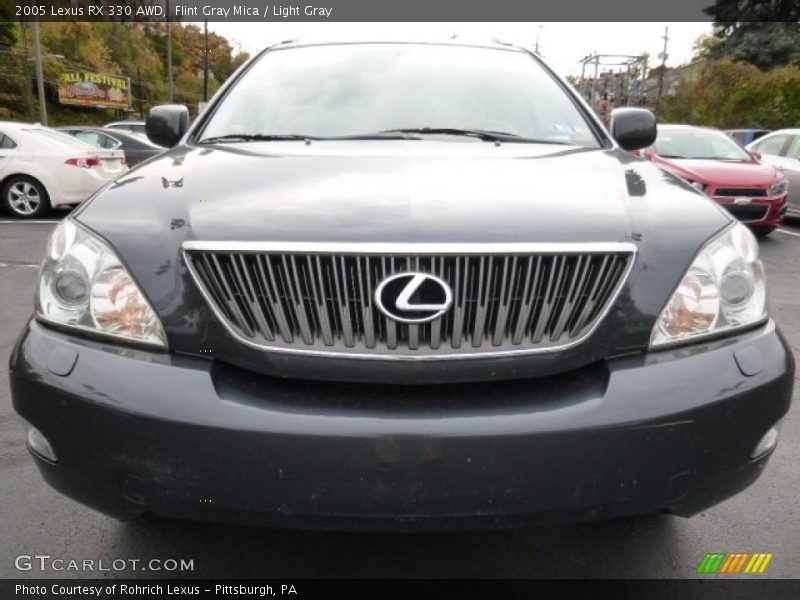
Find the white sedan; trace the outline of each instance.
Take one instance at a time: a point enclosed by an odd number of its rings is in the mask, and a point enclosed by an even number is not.
[[[52,207],[74,205],[81,203],[110,181],[128,170],[122,150],[99,149],[66,134],[38,125],[0,121],[0,203],[5,210],[18,217],[33,218],[46,214]]]
[[[796,129],[783,129],[772,132],[754,141],[747,146],[747,150],[754,150],[760,153],[763,162],[770,164],[783,173],[789,183],[788,196],[787,216],[800,219],[800,128]]]

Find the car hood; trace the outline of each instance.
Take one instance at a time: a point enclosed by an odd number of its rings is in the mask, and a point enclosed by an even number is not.
[[[485,143],[433,143],[411,141],[371,146],[371,142],[317,144],[304,151],[306,144],[276,143],[184,148],[172,151],[131,172],[80,211],[80,219],[93,222],[111,235],[120,236],[132,218],[153,231],[178,222],[185,239],[207,240],[345,242],[550,242],[622,241],[639,231],[626,181],[626,169],[646,169],[642,163],[617,152],[553,146],[506,145],[500,149]],[[698,198],[688,195],[682,202],[699,205]],[[675,181],[661,177],[658,181],[675,187]]]
[[[598,332],[596,347],[580,346],[570,355],[555,353],[535,360],[526,356],[526,370],[509,365],[515,376],[554,372],[614,354],[646,348],[653,322],[702,243],[732,221],[725,211],[681,180],[621,150],[584,149],[562,146],[433,141],[408,141],[238,144],[234,146],[178,147],[129,172],[75,212],[75,218],[109,240],[145,291],[163,322],[173,350],[198,354],[202,344],[214,343],[217,356],[241,366],[278,374],[315,373],[323,370],[293,357],[273,358],[263,351],[245,348],[220,327],[188,273],[180,250],[186,240],[243,242],[452,243],[481,244],[497,242],[629,242],[638,246],[637,258],[618,301],[619,309],[606,319],[607,333]],[[431,372],[435,381],[459,379],[460,374],[429,367],[414,376],[421,381]],[[361,379],[348,364],[333,376]],[[368,378],[392,379],[373,364]],[[485,377],[504,377],[495,362]],[[481,378],[472,362],[471,378]]]
[[[778,174],[772,166],[756,161],[690,160],[686,159],[666,159],[660,158],[660,164],[679,176],[706,184],[733,186],[768,186],[778,179]]]

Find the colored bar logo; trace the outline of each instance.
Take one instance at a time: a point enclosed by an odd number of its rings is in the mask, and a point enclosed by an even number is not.
[[[740,573],[751,574],[760,574],[765,572],[767,566],[773,557],[773,553],[743,553],[706,553],[703,559],[695,571],[699,574],[736,574]]]

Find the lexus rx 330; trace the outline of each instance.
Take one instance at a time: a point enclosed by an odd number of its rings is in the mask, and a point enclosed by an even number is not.
[[[185,107],[154,107],[146,124],[150,139],[171,149],[117,179],[53,230],[41,270],[34,314],[10,359],[15,409],[29,422],[28,445],[45,480],[69,497],[124,520],[148,514],[291,527],[355,529],[442,529],[590,519],[658,512],[692,515],[744,489],[760,475],[776,445],[779,422],[789,407],[795,365],[767,308],[765,279],[757,242],[749,230],[687,182],[628,152],[654,143],[655,117],[644,109],[619,109],[607,131],[580,97],[536,56],[514,46],[444,43],[283,44],[266,49],[236,72],[191,127]]]

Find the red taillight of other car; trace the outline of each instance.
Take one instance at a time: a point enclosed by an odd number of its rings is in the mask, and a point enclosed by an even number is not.
[[[96,157],[80,157],[78,158],[70,158],[65,161],[65,164],[78,167],[85,168],[91,168],[96,167],[100,165],[100,159]]]

